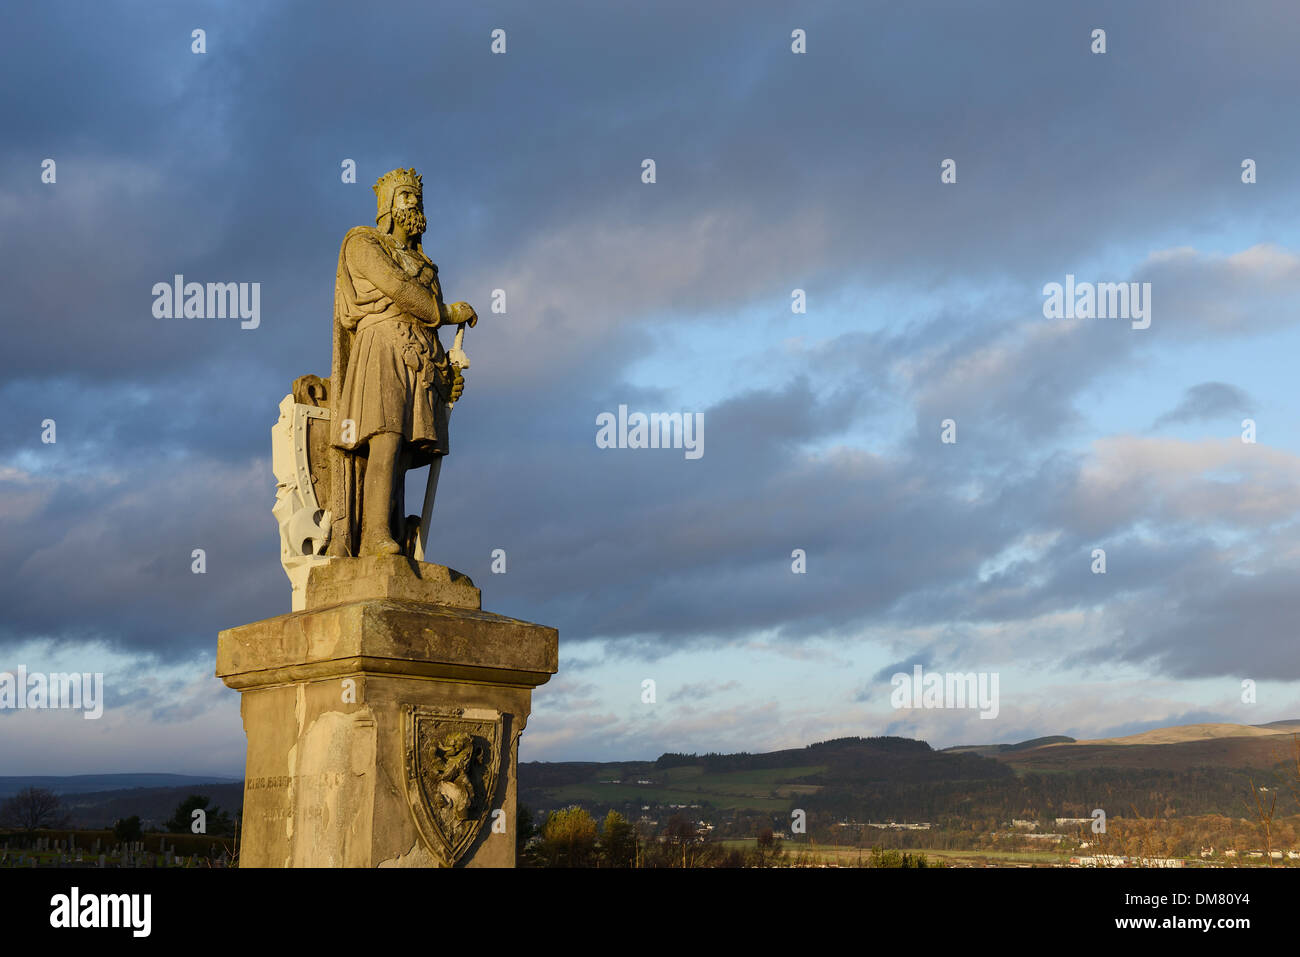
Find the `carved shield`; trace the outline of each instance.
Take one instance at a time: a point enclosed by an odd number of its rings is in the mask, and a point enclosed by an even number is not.
[[[293,610],[305,609],[305,587],[311,568],[323,562],[332,526],[331,506],[323,493],[328,491],[328,444],[330,411],[318,404],[325,393],[326,384],[316,376],[304,376],[295,381],[293,391],[281,402],[279,419],[272,429],[272,466],[277,482],[277,497],[271,512],[279,525],[281,545],[281,563],[293,587]]]
[[[427,848],[451,867],[455,864],[476,839],[494,803],[501,756],[503,719],[501,713],[482,709],[444,709],[410,705],[405,708],[405,763],[407,796],[417,828]]]

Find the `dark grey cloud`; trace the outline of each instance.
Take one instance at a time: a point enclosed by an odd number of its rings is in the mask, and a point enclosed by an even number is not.
[[[1123,610],[1124,631],[1116,643],[1115,654],[1124,660],[1141,662],[1153,660],[1162,673],[1177,677],[1196,678],[1219,675],[1259,681],[1292,681],[1300,679],[1300,667],[1291,637],[1300,605],[1293,586],[1300,568],[1291,562],[1251,574],[1224,568],[1222,563],[1192,570],[1164,582],[1161,590],[1165,614],[1159,616],[1147,605],[1134,603]]]
[[[352,5],[287,3],[248,13],[212,6],[123,19],[106,7],[72,16],[40,11],[7,62],[37,95],[5,104],[11,137],[3,155],[17,212],[26,229],[7,231],[2,251],[14,270],[20,302],[35,293],[66,334],[15,343],[23,367],[136,377],[225,355],[288,355],[329,315],[329,266],[343,230],[370,215],[369,181],[393,164],[417,162],[426,169],[430,207],[449,218],[428,243],[452,280],[486,286],[550,236],[642,233],[647,282],[604,290],[625,321],[666,308],[733,306],[738,298],[783,295],[796,283],[853,272],[862,282],[933,282],[960,276],[1054,279],[1117,239],[1152,240],[1193,201],[1203,216],[1242,208],[1235,156],[1207,151],[1199,140],[1239,137],[1260,157],[1296,155],[1296,131],[1270,119],[1283,109],[1295,25],[1271,22],[1261,4],[1246,18],[1210,3],[1110,8],[1112,53],[1087,54],[1088,18],[1016,3],[997,14],[948,3],[866,15],[849,3],[800,11],[813,45],[805,58],[788,54],[789,17],[777,5],[667,6],[648,19],[615,9],[536,10],[523,3],[439,15],[419,4],[397,4],[359,30]],[[265,283],[267,327],[254,336],[162,326],[147,313],[149,286],[173,274],[256,279]],[[1227,84],[1191,81],[1184,52],[1211,33],[1214,68],[1259,78],[1245,104]],[[523,300],[561,303],[567,311],[604,309],[601,302],[564,295],[580,269],[522,289]],[[692,255],[691,269],[665,283],[659,263],[674,247]],[[43,155],[65,157],[58,187],[40,186],[34,174]],[[511,52],[500,58],[485,53],[491,23],[511,28]],[[657,157],[662,179],[650,189],[636,179],[642,157]],[[189,30],[207,22],[209,54],[189,53]],[[344,187],[337,174],[344,156],[359,161],[360,183]],[[938,184],[939,159],[958,158],[958,186]],[[381,95],[395,62],[409,79],[395,96]],[[39,39],[57,35],[74,62],[48,56]],[[899,38],[924,36],[925,56]],[[1145,188],[1158,170],[1164,189]],[[79,290],[96,289],[90,309]]]
[[[1252,404],[1250,397],[1238,387],[1223,382],[1205,382],[1189,388],[1176,406],[1156,419],[1151,428],[1156,429],[1166,425],[1199,421],[1247,412]]]
[[[925,652],[892,663],[881,668],[869,678],[862,688],[855,692],[853,700],[861,702],[879,700],[881,696],[881,685],[887,685],[895,674],[902,673],[911,674],[914,667],[919,664],[924,669],[928,670],[931,666],[931,658],[929,653]]]

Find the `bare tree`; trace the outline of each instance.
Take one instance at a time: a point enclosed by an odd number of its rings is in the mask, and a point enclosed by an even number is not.
[[[63,824],[65,819],[60,798],[52,791],[42,788],[28,787],[0,805],[0,824],[21,829],[30,832],[43,828],[57,827]]]
[[[1267,788],[1257,789],[1252,778],[1250,784],[1265,845],[1265,850],[1268,866],[1272,866],[1272,844],[1273,822],[1276,809],[1277,796],[1275,789],[1271,794],[1271,798],[1266,812],[1260,790],[1268,792]]]

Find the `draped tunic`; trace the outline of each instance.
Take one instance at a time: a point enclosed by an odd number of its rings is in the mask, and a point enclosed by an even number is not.
[[[341,251],[336,287],[336,318],[348,347],[342,385],[333,404],[331,444],[346,451],[364,450],[375,433],[400,433],[411,456],[410,467],[418,467],[447,452],[447,406],[454,374],[436,331],[443,305],[436,266],[424,254],[422,248],[402,249],[387,235],[371,227],[358,227],[347,233]],[[350,443],[344,430],[349,419],[353,424]]]

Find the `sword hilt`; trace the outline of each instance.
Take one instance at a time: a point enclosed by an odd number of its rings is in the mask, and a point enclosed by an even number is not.
[[[465,331],[465,327],[462,323],[457,330],[452,348],[448,352],[448,358],[450,362],[458,371],[462,371],[470,367],[470,359],[463,349],[463,342]],[[454,406],[454,402],[448,402],[448,410]]]

